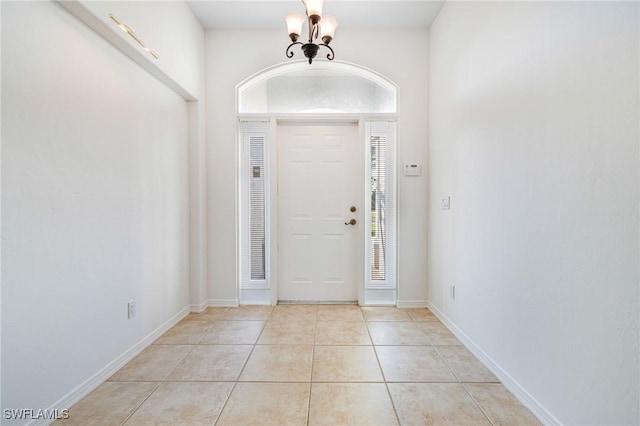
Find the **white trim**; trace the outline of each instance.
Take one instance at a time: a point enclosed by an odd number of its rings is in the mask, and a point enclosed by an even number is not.
[[[396,306],[396,302],[397,298],[396,290],[392,288],[381,289],[369,288],[364,288],[364,300],[362,304],[364,306]]]
[[[150,59],[149,55],[127,36],[115,25],[110,25],[105,18],[95,15],[93,11],[83,5],[83,1],[73,0],[56,0],[57,3],[78,19],[127,56],[135,63],[145,70],[170,89],[187,101],[193,101],[198,99],[192,94],[158,65],[157,61]]]
[[[49,411],[68,409],[90,393],[103,383],[135,357],[148,347],[158,338],[184,318],[191,312],[191,304],[182,309],[176,314],[111,362],[97,372],[66,395],[61,398],[48,409]],[[40,425],[47,425],[51,423],[51,419],[36,419],[26,424],[31,426]]]
[[[267,215],[269,221],[268,224],[270,234],[269,245],[269,254],[270,264],[268,277],[271,289],[270,298],[270,304],[274,306],[278,303],[279,264],[279,222],[278,211],[279,207],[278,190],[278,178],[277,123],[276,119],[271,119],[267,144],[267,149],[269,154],[265,163],[265,168],[269,168],[269,180],[267,184],[267,191],[269,199]]]
[[[204,311],[207,307],[207,302],[205,301],[199,304],[191,304],[190,307],[190,312],[195,313],[199,313]]]
[[[517,399],[526,407],[545,425],[561,425],[562,423],[557,419],[521,385],[512,377],[496,362],[459,328],[442,312],[429,300],[428,307],[441,322],[463,343],[465,347],[483,363]]]
[[[208,308],[209,307],[236,307],[240,306],[239,300],[237,299],[209,299],[205,302]]]
[[[234,218],[236,250],[235,251],[235,294],[238,302],[240,299],[240,290],[243,277],[242,270],[243,266],[242,262],[243,238],[243,231],[242,227],[243,221],[241,205],[243,202],[243,193],[241,176],[241,172],[243,160],[243,148],[242,134],[240,122],[237,123],[236,128],[234,151],[235,158],[234,167],[235,188],[234,199]]]
[[[365,157],[367,161],[364,179],[366,197],[371,195],[371,181],[372,177],[371,160],[371,144],[372,134],[386,135],[385,156],[385,162],[384,167],[386,171],[385,176],[385,224],[387,232],[384,250],[389,254],[385,260],[386,277],[382,280],[374,280],[371,275],[371,263],[372,241],[370,233],[365,233],[364,248],[365,271],[364,271],[365,289],[376,290],[397,290],[397,252],[399,247],[397,242],[398,230],[397,212],[398,202],[397,171],[396,159],[397,155],[397,122],[393,120],[367,120],[366,125],[364,142],[365,146]],[[370,197],[366,204],[365,229],[371,229],[371,220]]]
[[[272,305],[271,298],[271,288],[249,288],[245,287],[240,289],[240,300],[242,305]]]
[[[321,113],[305,114],[301,113],[297,114],[291,113],[241,113],[236,116],[241,121],[272,121],[285,122],[292,121],[298,123],[302,121],[317,122],[315,121],[344,122],[351,122],[355,123],[362,119],[369,121],[397,121],[400,115],[396,113]]]
[[[272,279],[271,274],[272,257],[271,248],[271,193],[271,173],[270,166],[271,156],[270,151],[271,125],[269,120],[239,120],[238,129],[238,141],[237,148],[238,152],[237,187],[236,197],[237,203],[236,218],[237,226],[236,230],[238,251],[236,255],[238,260],[238,268],[236,272],[238,281],[237,288],[237,294],[240,304],[271,304],[270,300],[265,301],[263,293],[270,291]],[[264,205],[264,250],[264,278],[257,280],[251,278],[251,251],[249,243],[251,223],[249,207],[250,184],[249,167],[251,160],[250,140],[254,137],[262,138],[263,165]]]
[[[404,301],[398,300],[397,303],[397,307],[400,308],[406,309],[415,308],[426,308],[429,306],[429,302],[426,300],[412,300]]]
[[[370,201],[370,185],[369,181],[370,171],[370,156],[369,152],[370,144],[366,141],[367,127],[367,122],[362,116],[358,121],[358,140],[360,144],[359,154],[362,161],[361,174],[363,180],[361,183],[361,206],[359,216],[360,223],[364,224],[364,231],[359,230],[358,241],[358,251],[357,292],[357,301],[360,306],[365,305],[366,264],[368,233],[366,232],[367,226],[367,213],[368,209],[366,207]]]

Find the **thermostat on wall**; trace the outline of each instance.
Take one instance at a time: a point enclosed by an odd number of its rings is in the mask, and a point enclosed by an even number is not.
[[[404,170],[403,174],[406,176],[419,176],[421,173],[421,166],[417,164],[405,164],[404,166]]]

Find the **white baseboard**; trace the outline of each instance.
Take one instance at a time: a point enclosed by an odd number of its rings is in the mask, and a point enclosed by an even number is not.
[[[49,408],[49,411],[68,409],[90,393],[103,383],[141,352],[149,346],[159,337],[189,314],[190,310],[190,306],[186,306],[175,315],[160,326],[96,373],[84,382],[60,399]],[[31,426],[50,425],[54,420],[44,419],[37,419],[27,424]]]
[[[209,299],[205,302],[207,307],[238,307],[239,303],[237,299]]]
[[[195,313],[200,313],[204,311],[208,306],[207,301],[205,301],[199,304],[191,304],[190,307],[190,312]]]
[[[434,314],[464,345],[473,354],[494,374],[509,391],[545,425],[561,425],[561,422],[557,419],[524,388],[514,379],[497,363],[460,329],[442,312],[432,303],[428,302],[428,307]]]
[[[387,289],[365,288],[364,293],[364,300],[363,306],[396,306],[396,289]]]
[[[268,288],[241,288],[239,293],[239,299],[240,305],[271,305],[272,291]]]
[[[427,308],[428,306],[428,301],[426,300],[412,300],[404,301],[398,300],[397,303],[397,307],[400,308]]]

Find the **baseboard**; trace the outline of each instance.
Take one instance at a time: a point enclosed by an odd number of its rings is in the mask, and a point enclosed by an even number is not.
[[[103,383],[141,352],[149,346],[159,337],[189,314],[190,310],[190,306],[186,306],[175,315],[111,362],[51,406],[48,411],[52,413],[55,409],[61,412],[64,409],[68,409],[90,393]],[[46,419],[37,419],[26,424],[31,426],[50,425],[54,420]]]
[[[207,301],[205,301],[199,304],[191,304],[190,307],[190,312],[195,313],[200,313],[204,311],[208,306]]]
[[[364,297],[363,306],[396,306],[396,289],[388,289],[384,288],[380,289],[374,288],[364,288]]]
[[[271,305],[272,291],[268,288],[241,288],[239,291],[239,305]]]
[[[470,338],[460,329],[442,312],[431,302],[427,302],[428,307],[434,314],[464,345],[473,354],[496,376],[507,389],[545,425],[561,425],[562,423],[557,419],[524,388],[514,379]]]
[[[427,308],[428,306],[428,301],[424,300],[414,300],[402,301],[398,300],[397,303],[397,307],[400,308]]]
[[[278,300],[277,304],[280,305],[356,305],[357,307],[358,303],[357,300],[334,301],[332,300]]]
[[[205,311],[207,307],[238,307],[239,305],[238,300],[232,299],[208,299],[199,304],[192,304],[188,307],[190,307],[190,312],[199,313]]]
[[[209,299],[205,302],[207,307],[238,307],[239,303],[237,299]]]
[[[237,307],[241,305],[237,299],[208,299],[199,304],[192,304],[189,306],[190,312],[197,313],[203,312],[208,307]],[[247,303],[250,304],[266,304],[264,303]]]

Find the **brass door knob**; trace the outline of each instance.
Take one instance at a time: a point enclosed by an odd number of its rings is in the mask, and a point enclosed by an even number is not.
[[[351,219],[350,221],[346,222],[345,221],[345,225],[351,225],[353,226],[357,224],[357,223],[356,219]]]

